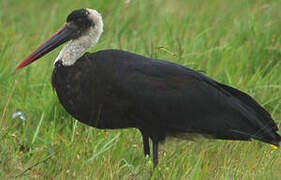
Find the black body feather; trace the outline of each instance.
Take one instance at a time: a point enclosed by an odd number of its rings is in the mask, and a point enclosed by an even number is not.
[[[97,128],[106,129],[110,129],[134,127],[140,129],[143,135],[145,154],[149,154],[149,147],[148,138],[149,136],[156,145],[152,149],[158,151],[157,146],[158,142],[164,140],[166,136],[176,136],[181,133],[198,133],[220,139],[245,140],[257,139],[278,146],[281,139],[276,132],[278,128],[271,117],[269,113],[247,94],[231,87],[217,82],[198,72],[176,64],[165,61],[153,59],[123,51],[117,50],[104,50],[92,54],[87,53],[79,59],[71,66],[63,66],[60,61],[56,62],[52,78],[52,83],[63,106],[74,117],[84,123]]]

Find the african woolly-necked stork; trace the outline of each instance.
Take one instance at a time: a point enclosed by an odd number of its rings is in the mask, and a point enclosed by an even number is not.
[[[93,53],[83,53],[90,47],[96,43],[103,31],[103,24],[102,17],[96,10],[88,9],[80,9],[72,12],[67,18],[66,24],[54,33],[47,41],[42,44],[17,67],[17,70],[33,62],[65,42],[69,41],[60,52],[55,61],[52,79],[52,84],[63,107],[75,118],[85,124],[102,129],[133,128],[138,128],[142,135],[145,155],[150,155],[149,138],[153,141],[153,162],[155,167],[158,162],[158,143],[168,136],[180,137],[187,134],[202,134],[216,139],[245,140],[255,139],[278,146],[281,138],[277,133],[277,126],[269,113],[247,94],[229,86],[220,83],[198,72],[174,63],[146,57],[120,50],[104,50]]]

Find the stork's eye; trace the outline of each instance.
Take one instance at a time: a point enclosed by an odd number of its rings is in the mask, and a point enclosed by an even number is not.
[[[80,17],[78,20],[77,18],[77,23],[81,24],[83,21]]]

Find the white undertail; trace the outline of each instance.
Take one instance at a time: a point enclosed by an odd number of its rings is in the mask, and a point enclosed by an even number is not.
[[[54,63],[55,63],[59,60],[62,60],[62,64],[66,66],[69,66],[75,63],[77,59],[78,59],[83,55],[86,50],[98,42],[99,38],[103,31],[103,23],[101,14],[99,14],[96,10],[90,9],[86,9],[89,13],[89,17],[95,24],[95,26],[91,26],[89,30],[82,36],[74,40],[72,40],[63,47],[59,54]]]

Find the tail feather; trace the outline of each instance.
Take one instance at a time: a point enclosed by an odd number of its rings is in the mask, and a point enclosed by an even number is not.
[[[221,87],[233,96],[239,100],[242,106],[240,109],[241,109],[243,113],[247,114],[248,119],[247,117],[249,123],[253,124],[255,126],[252,126],[252,131],[246,131],[248,132],[237,130],[231,130],[232,132],[242,136],[248,137],[262,141],[268,143],[278,146],[281,140],[281,139],[280,135],[275,132],[279,129],[269,113],[255,101],[255,100],[245,93],[238,90],[229,86],[223,84],[219,84]]]
[[[242,136],[251,138],[262,141],[266,143],[272,144],[279,147],[279,142],[280,144],[281,139],[280,135],[275,132],[274,134],[275,138],[274,139],[270,139],[263,136],[259,136],[254,134],[251,134],[244,132],[236,130],[230,130],[233,132]]]

